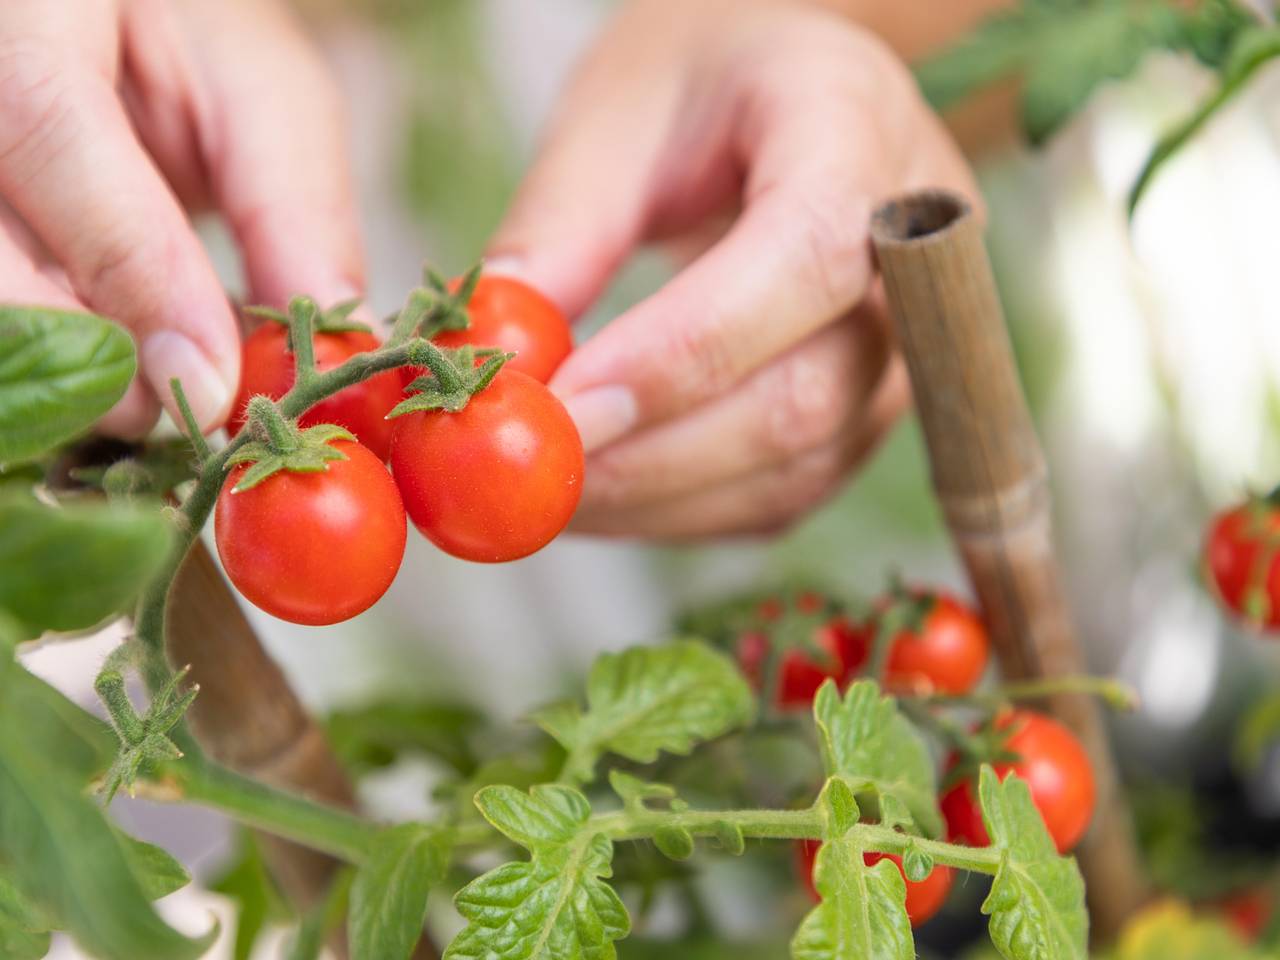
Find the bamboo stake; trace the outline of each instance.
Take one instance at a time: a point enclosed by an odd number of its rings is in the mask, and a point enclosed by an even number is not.
[[[166,627],[168,653],[172,664],[191,664],[191,679],[201,685],[188,716],[192,732],[211,757],[238,772],[325,803],[349,809],[356,807],[353,788],[320,728],[296,696],[277,664],[268,656],[202,540],[197,540],[174,582]],[[269,867],[287,895],[302,907],[314,906],[325,896],[338,863],[328,856],[266,834],[260,834]],[[431,960],[438,955],[425,935],[413,956],[418,960]],[[345,955],[345,937],[336,936],[330,946]]]
[[[1073,632],[1054,553],[1047,468],[1022,391],[979,222],[963,198],[944,192],[921,192],[887,203],[873,218],[872,235],[900,346],[906,359],[929,454],[933,482],[951,532],[986,616],[1002,671],[1010,680],[1080,673],[1085,664]],[[1099,706],[1087,696],[1062,694],[1049,698],[1048,708],[1079,735],[1091,759],[1098,787],[1098,806],[1090,831],[1076,852],[1084,874],[1095,939],[1107,943],[1148,896],[1148,886]]]

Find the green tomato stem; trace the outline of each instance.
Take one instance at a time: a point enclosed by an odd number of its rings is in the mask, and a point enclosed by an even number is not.
[[[1138,706],[1138,693],[1130,686],[1113,678],[1081,675],[1056,676],[1006,683],[991,691],[966,694],[932,694],[920,697],[902,696],[901,701],[912,699],[928,704],[965,705],[983,708],[998,708],[1014,701],[1031,700],[1062,694],[1081,694],[1097,696],[1113,709],[1131,711]]]

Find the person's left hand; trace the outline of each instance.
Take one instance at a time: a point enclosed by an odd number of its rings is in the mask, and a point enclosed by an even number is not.
[[[874,208],[891,194],[924,186],[950,187],[977,199],[970,171],[939,120],[925,105],[906,66],[878,38],[845,20],[794,0],[709,0],[677,5],[665,0],[632,0],[576,75],[539,158],[489,249],[493,266],[527,278],[575,317],[590,304],[640,243],[675,240],[702,253],[658,292],[617,318],[568,358],[551,383],[577,421],[590,456],[577,530],[670,539],[775,530],[799,517],[831,495],[906,405],[909,389],[880,310],[867,227]]]

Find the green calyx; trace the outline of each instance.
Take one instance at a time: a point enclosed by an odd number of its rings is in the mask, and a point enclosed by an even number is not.
[[[428,374],[413,381],[407,388],[414,394],[393,408],[387,418],[395,418],[409,413],[441,409],[450,412],[458,412],[465,408],[471,397],[488,387],[506,362],[515,355],[495,349],[478,349],[469,345],[456,349],[442,350],[425,339],[410,345],[410,358],[415,364],[427,367]],[[483,358],[483,363],[476,365],[477,358]]]
[[[423,285],[413,290],[401,311],[388,319],[394,328],[388,342],[393,345],[405,342],[414,337],[420,337],[429,340],[444,332],[470,329],[471,321],[468,306],[481,276],[483,263],[477,263],[463,277],[456,292],[450,290],[444,277],[429,267],[425,267]]]
[[[295,421],[286,420],[268,396],[256,396],[247,404],[250,426],[256,437],[238,449],[227,458],[227,468],[248,463],[254,464],[242,476],[232,492],[239,493],[251,489],[278,472],[321,472],[327,470],[329,461],[348,459],[346,454],[331,445],[334,440],[356,440],[355,436],[342,427],[332,424],[322,424],[301,430]]]
[[[351,319],[351,315],[361,304],[361,299],[355,298],[340,302],[322,311],[311,297],[297,296],[290,300],[287,312],[264,306],[250,306],[243,309],[246,314],[288,326],[291,331],[300,323],[307,323],[315,332],[326,333],[359,332],[371,332],[370,325]]]

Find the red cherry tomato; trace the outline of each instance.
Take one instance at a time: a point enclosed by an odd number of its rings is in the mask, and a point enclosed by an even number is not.
[[[580,499],[584,468],[583,444],[566,409],[546,387],[524,374],[503,368],[488,387],[473,396],[464,409],[456,413],[437,410],[412,413],[396,418],[391,457],[392,471],[411,519],[422,533],[444,551],[461,558],[481,562],[504,562],[527,556],[544,546],[567,526]]]
[[[1208,577],[1221,603],[1233,614],[1258,628],[1273,629],[1280,628],[1280,510],[1265,501],[1251,501],[1219,514],[1211,523],[1204,548],[1204,561]]]
[[[361,443],[385,461],[389,454],[393,425],[385,416],[404,397],[399,371],[390,370],[348,387],[318,404],[299,419],[302,428],[324,423],[334,423],[351,431]],[[254,396],[260,393],[279,400],[294,384],[294,358],[287,348],[287,328],[282,324],[267,321],[252,333],[244,342],[241,382],[227,426],[229,434],[233,436],[244,426],[246,404]],[[318,332],[313,339],[317,369],[321,371],[332,369],[358,353],[377,349],[380,343],[371,333],[363,331]]]
[[[1085,751],[1072,732],[1052,718],[1029,710],[1012,710],[998,720],[997,727],[1014,731],[1007,741],[1007,749],[1021,758],[1016,762],[996,764],[994,768],[1001,781],[1013,772],[1027,782],[1032,799],[1059,851],[1065,853],[1078,843],[1091,821],[1096,802],[1094,777]],[[990,842],[976,798],[976,785],[967,779],[954,786],[942,797],[941,805],[952,841],[986,847]]]
[[[435,345],[446,348],[455,348],[470,344],[480,347],[497,347],[516,355],[504,368],[524,373],[545,385],[573,348],[572,333],[568,322],[557,306],[536,289],[514,278],[498,275],[482,275],[467,306],[472,325],[466,330],[442,332],[432,339]],[[404,385],[423,373],[420,368],[403,368]],[[462,279],[456,277],[449,285],[451,290],[457,291]]]
[[[1239,892],[1222,899],[1217,906],[1222,916],[1245,941],[1251,943],[1257,942],[1267,928],[1274,912],[1273,900],[1267,889],[1260,887]]]
[[[308,625],[332,624],[351,618],[373,605],[389,587],[402,561],[406,538],[405,512],[398,492],[383,462],[363,446],[349,441],[337,441],[332,445],[349,459],[330,461],[325,472],[279,472],[246,491],[232,492],[249,465],[235,466],[225,481],[215,508],[215,539],[221,560],[231,581],[244,596],[261,609],[281,619]]]
[[[901,858],[895,854],[867,853],[863,857],[868,867],[883,859],[888,859],[895,863],[903,875],[906,887],[906,911],[913,927],[921,926],[935,915],[946,901],[953,882],[953,870],[948,866],[939,863],[923,881],[915,882],[906,879]],[[810,895],[816,903],[821,899],[815,886],[813,873],[819,844],[813,841],[802,841],[797,845],[801,874]]]
[[[814,630],[811,647],[794,647],[781,652],[773,701],[778,708],[802,710],[809,708],[817,692],[827,679],[835,680],[842,688],[861,667],[868,656],[868,639],[865,633],[843,617],[834,617]],[[765,630],[752,630],[739,635],[736,652],[740,669],[758,691],[765,685],[768,659],[773,649],[773,641]],[[764,621],[776,623],[785,615],[781,602],[770,598],[762,603],[756,614]],[[811,606],[802,599],[797,603],[802,612],[810,612]]]
[[[985,627],[976,613],[951,596],[939,593],[918,632],[903,630],[893,639],[886,665],[886,683],[892,688],[965,695],[976,686],[987,665],[989,643]]]

